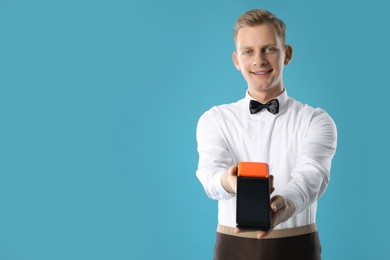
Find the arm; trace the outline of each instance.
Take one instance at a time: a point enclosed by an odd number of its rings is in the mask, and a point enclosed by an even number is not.
[[[292,179],[278,194],[294,204],[295,210],[294,214],[299,213],[307,208],[320,198],[326,189],[330,178],[331,161],[335,153],[337,138],[337,132],[335,124],[328,114],[317,108],[313,113],[307,132],[304,138],[296,166],[291,173]]]
[[[231,154],[221,133],[213,110],[210,110],[203,115],[199,120],[196,134],[197,138],[199,158],[198,169],[196,173],[197,176],[204,188],[206,193],[210,198],[218,200],[224,200],[232,198],[235,192],[228,187],[227,181],[230,179],[226,178],[228,169],[234,164]],[[222,184],[221,179],[222,175],[224,175],[224,186]],[[223,187],[225,186],[227,190]]]
[[[259,231],[257,237],[260,239],[266,236],[277,225],[286,221],[295,214],[299,213],[311,205],[321,197],[327,187],[330,176],[331,161],[335,152],[336,148],[337,133],[335,125],[332,119],[322,110],[315,110],[313,115],[302,145],[296,166],[291,173],[292,179],[284,188],[271,198],[272,224],[270,231]],[[238,228],[235,232],[241,232]]]

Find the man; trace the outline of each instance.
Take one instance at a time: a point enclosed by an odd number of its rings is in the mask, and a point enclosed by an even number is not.
[[[336,149],[336,126],[326,111],[303,104],[288,96],[283,81],[283,70],[292,58],[292,47],[285,44],[285,23],[266,10],[252,10],[242,14],[236,22],[234,30],[235,50],[232,57],[235,66],[242,74],[247,83],[246,97],[235,103],[214,107],[202,115],[198,122],[197,133],[199,160],[197,175],[209,197],[218,200],[218,224],[214,258],[218,260],[241,259],[270,260],[274,259],[313,260],[321,259],[321,247],[315,222],[316,217],[317,201],[325,191],[330,177],[331,162]],[[274,191],[271,198],[272,225],[270,231],[256,231],[244,232],[236,228],[236,164],[243,161],[268,163],[273,180]]]

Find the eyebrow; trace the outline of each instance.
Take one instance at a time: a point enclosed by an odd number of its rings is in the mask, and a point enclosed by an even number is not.
[[[263,48],[272,47],[270,46],[275,47],[279,46],[278,45],[277,43],[268,43],[270,44],[266,44],[263,46],[261,47]],[[255,49],[254,47],[248,46],[244,46],[240,48],[238,49],[240,50]]]
[[[242,50],[250,50],[254,48],[251,47],[244,47],[237,49],[241,51]]]

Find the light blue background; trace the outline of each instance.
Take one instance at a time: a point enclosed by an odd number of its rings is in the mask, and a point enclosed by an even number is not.
[[[232,29],[235,19],[246,10],[254,8],[269,9],[285,21],[288,28],[287,39],[294,47],[293,62],[285,69],[285,82],[289,95],[301,101],[327,110],[338,126],[339,140],[329,188],[319,203],[318,222],[325,260],[366,259],[390,259],[388,242],[390,152],[388,102],[389,89],[388,76],[389,61],[388,4],[384,1],[208,1],[160,1],[80,0],[54,1],[0,0],[0,260],[104,259],[212,259],[218,205],[206,196],[195,175],[198,156],[196,151],[195,130],[199,116],[214,105],[232,102],[244,96],[246,84],[231,62],[233,46]]]

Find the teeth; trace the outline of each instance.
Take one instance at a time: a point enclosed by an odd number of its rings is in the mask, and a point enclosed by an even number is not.
[[[258,75],[263,75],[268,73],[271,71],[265,71],[263,72],[252,72],[253,74]]]

